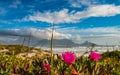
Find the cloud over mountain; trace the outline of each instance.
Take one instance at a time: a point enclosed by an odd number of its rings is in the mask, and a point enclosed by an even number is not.
[[[119,44],[120,36],[119,37],[120,32],[120,28],[118,27],[101,27],[93,28],[83,29],[71,28],[67,27],[69,28],[65,28],[55,29],[54,34],[54,39],[62,40],[63,39],[67,39],[72,40],[72,41],[77,43],[81,43],[87,40],[91,42],[95,43],[99,45],[105,45],[107,43],[111,45],[114,44]],[[32,39],[33,37],[33,40],[40,40],[45,39],[50,40],[51,36],[51,29],[49,28],[45,29],[29,28],[27,29],[12,29],[4,30],[0,30],[0,42],[5,42],[10,43],[10,41],[16,41],[18,42],[23,41],[24,36],[25,38],[29,38],[31,36]]]
[[[120,35],[120,27],[113,26],[115,27],[99,27],[93,28],[83,29],[79,29],[72,27],[74,28],[65,28],[58,30],[60,29],[56,30],[61,33],[64,33],[62,32],[73,34],[71,39],[75,42],[77,43],[81,43],[87,40],[91,42],[95,43],[99,45],[106,45],[107,42],[108,45],[112,45],[115,44],[113,45],[119,44],[120,37],[119,33]],[[69,31],[70,29],[71,31],[72,32]]]
[[[28,29],[12,29],[4,30],[0,30],[0,36],[16,36],[23,37],[27,37],[31,36],[36,38],[39,39],[51,39],[51,30],[49,28],[45,29],[38,29],[34,28],[30,28]],[[54,38],[57,39],[68,39],[72,36],[70,34],[66,34],[60,33],[56,31],[54,31]]]

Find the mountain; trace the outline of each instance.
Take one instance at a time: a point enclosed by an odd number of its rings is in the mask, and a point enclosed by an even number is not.
[[[83,42],[85,43],[80,44],[80,46],[98,46],[94,43],[92,43],[88,41]]]
[[[80,45],[78,44],[77,44],[72,41],[68,39],[53,39],[53,47],[75,47]],[[33,44],[31,45],[35,46],[46,47],[50,47],[50,43],[51,41],[47,39],[42,39],[44,40],[40,40]]]
[[[3,35],[5,36],[0,36],[0,44],[7,45],[14,45],[18,44],[23,45],[37,47],[50,47],[50,43],[51,41],[47,39],[40,38],[32,36],[16,36],[18,35],[14,36],[7,36]],[[70,47],[79,46],[79,44],[77,44],[72,41],[68,39],[53,39],[53,47]],[[12,35],[12,32],[11,33]]]
[[[35,47],[48,47],[49,48],[50,47],[50,43],[51,41],[47,39],[44,39],[32,37],[31,38],[27,37],[17,37],[16,35],[16,39],[12,39],[15,37],[12,36],[8,36],[10,37],[3,37],[8,40],[1,39],[0,42],[0,44],[7,45],[14,45],[18,44],[23,45]],[[71,47],[86,46],[90,46],[95,45],[98,46],[96,44],[86,41],[84,43],[80,44],[78,44],[69,39],[53,39],[53,47],[63,47],[61,48],[66,47]]]

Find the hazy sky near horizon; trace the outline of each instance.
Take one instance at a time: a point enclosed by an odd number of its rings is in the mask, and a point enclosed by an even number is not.
[[[75,42],[80,43],[87,40],[94,43],[99,44],[119,44],[120,38],[120,0],[0,0],[0,40],[9,40],[13,39],[17,39],[17,37],[11,38],[6,37],[7,36],[27,36],[30,32],[32,36],[39,39],[50,39],[51,35],[51,29],[53,22],[55,26],[54,38],[57,39],[70,39],[74,41]],[[5,39],[4,36],[7,38]]]

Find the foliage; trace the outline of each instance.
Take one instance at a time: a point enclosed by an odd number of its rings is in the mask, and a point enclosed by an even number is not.
[[[120,51],[114,51],[110,52],[106,52],[102,54],[101,55],[101,59],[97,61],[91,60],[89,56],[87,57],[81,56],[76,58],[75,62],[71,64],[69,64],[65,63],[62,57],[60,56],[62,55],[54,54],[53,57],[53,63],[52,68],[53,72],[52,74],[54,75],[120,75],[120,59],[119,61],[120,55]],[[27,75],[51,75],[51,74],[50,72],[46,72],[46,67],[44,67],[44,64],[50,64],[51,60],[51,57],[46,55],[47,56],[42,57],[42,58],[38,56],[34,56],[31,58],[24,58],[26,59],[21,58],[17,58],[16,55],[17,54],[12,54],[12,53],[10,54],[3,52],[1,53],[0,54],[0,75],[10,75],[14,74]],[[13,49],[13,51],[17,49],[20,49],[18,48],[14,49],[13,47],[11,50]]]
[[[114,51],[109,52],[109,51],[104,53],[103,55],[102,53],[103,58],[108,58],[106,57],[115,58],[119,60],[120,60],[120,51],[116,50]]]

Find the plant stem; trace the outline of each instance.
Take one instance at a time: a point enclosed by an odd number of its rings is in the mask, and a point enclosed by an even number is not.
[[[52,33],[50,46],[51,52],[51,75],[52,75],[52,71],[53,63],[53,59],[52,54],[53,56],[53,49],[52,51],[53,45],[53,36],[54,28],[54,24],[52,24]]]
[[[97,67],[97,62],[95,62],[95,64],[93,68],[92,73],[91,75],[95,75],[95,74]]]

